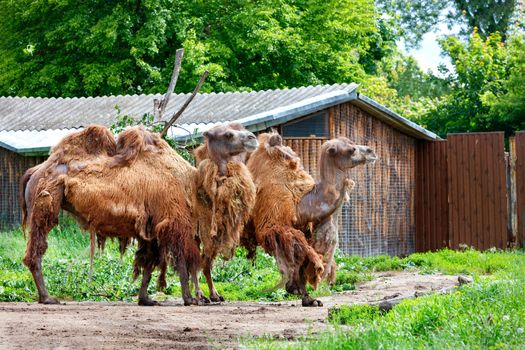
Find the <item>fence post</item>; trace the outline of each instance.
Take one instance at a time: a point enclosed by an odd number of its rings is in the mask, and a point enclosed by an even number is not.
[[[509,138],[509,149],[507,167],[507,190],[508,196],[509,238],[509,243],[514,246],[518,245],[520,243],[518,237],[518,215],[517,206],[516,169],[516,162],[517,158],[516,147],[516,140],[514,136]]]

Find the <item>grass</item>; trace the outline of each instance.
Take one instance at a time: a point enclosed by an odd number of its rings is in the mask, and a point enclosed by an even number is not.
[[[495,251],[479,252],[474,250],[454,251],[445,249],[435,253],[416,253],[404,258],[381,256],[368,258],[337,256],[338,270],[336,285],[329,287],[324,284],[312,295],[325,295],[335,292],[355,289],[357,283],[372,279],[374,272],[412,270],[422,273],[468,274],[474,277],[474,283],[461,287],[457,293],[446,295],[432,295],[402,302],[387,313],[381,313],[377,308],[366,305],[350,305],[331,310],[329,320],[334,329],[319,334],[284,343],[270,339],[247,340],[243,345],[256,348],[317,349],[389,349],[456,348],[461,349],[522,348],[525,343],[525,254],[521,251]],[[63,218],[60,225],[50,233],[48,250],[43,262],[44,274],[51,294],[64,300],[135,301],[140,281],[132,281],[133,246],[122,258],[118,252],[117,242],[109,242],[104,253],[95,257],[93,279],[89,281],[89,236],[81,232],[73,221]],[[278,282],[280,277],[273,258],[259,251],[255,262],[247,261],[244,250],[240,249],[231,261],[218,261],[214,273],[217,289],[227,300],[254,300],[277,301],[297,298],[281,290],[265,292]],[[36,292],[31,275],[22,263],[26,243],[21,230],[0,233],[0,301],[36,301]],[[181,297],[178,279],[171,271],[168,277],[168,287],[164,294],[155,295],[158,300]],[[204,280],[200,279],[203,290],[207,292]],[[149,293],[156,293],[152,282]]]
[[[258,348],[303,349],[492,349],[506,348],[523,349],[525,341],[525,254],[521,251],[504,252],[500,251],[479,252],[472,250],[460,252],[445,249],[436,253],[413,254],[404,259],[379,257],[370,259],[342,258],[342,261],[366,268],[393,270],[416,268],[423,273],[440,272],[454,274],[471,274],[474,278],[474,283],[460,287],[456,293],[445,295],[432,295],[404,301],[387,313],[383,313],[376,307],[365,305],[341,306],[330,311],[329,321],[333,324],[334,328],[314,337],[305,337],[293,342],[279,342],[269,339],[259,339],[246,342],[248,347]]]
[[[43,268],[50,294],[65,300],[134,301],[138,292],[139,281],[132,281],[132,264],[134,252],[133,246],[120,258],[117,242],[108,242],[105,253],[96,255],[94,262],[94,271],[91,281],[89,277],[89,236],[81,231],[73,220],[63,217],[58,226],[49,233],[49,247],[44,257]],[[317,296],[328,295],[332,293],[355,289],[357,283],[372,279],[372,272],[413,269],[418,269],[423,273],[443,272],[452,274],[465,273],[476,275],[494,273],[507,270],[509,266],[513,266],[523,261],[523,253],[482,253],[472,250],[461,252],[444,250],[437,253],[413,254],[405,258],[381,256],[364,258],[352,256],[337,256],[338,269],[337,280],[334,286],[321,285],[312,295]],[[280,276],[273,258],[259,250],[255,262],[246,259],[244,250],[239,249],[235,257],[228,261],[218,260],[213,271],[217,289],[227,300],[253,300],[270,301],[293,300],[298,298],[287,294],[282,288],[272,292],[268,291],[278,283]],[[31,275],[22,263],[26,243],[20,229],[7,232],[0,233],[0,301],[35,301],[36,292]],[[180,297],[180,288],[177,276],[170,270],[167,290],[155,296],[159,300]],[[207,294],[207,287],[201,275],[201,287]],[[151,282],[150,293],[155,293],[155,285]]]

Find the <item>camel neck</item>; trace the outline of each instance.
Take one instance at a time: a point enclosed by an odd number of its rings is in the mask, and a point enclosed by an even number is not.
[[[319,171],[319,176],[313,190],[304,196],[298,204],[298,212],[301,224],[305,224],[309,222],[317,223],[321,222],[334,213],[341,204],[344,198],[345,190],[345,182],[347,178],[347,174],[336,167],[335,164],[326,164],[331,160],[321,159]]]

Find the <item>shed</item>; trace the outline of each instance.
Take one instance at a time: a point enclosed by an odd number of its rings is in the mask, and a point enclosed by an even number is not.
[[[373,147],[380,158],[375,164],[355,169],[352,176],[356,183],[349,202],[344,205],[340,219],[340,248],[343,253],[365,256],[384,254],[393,255],[405,255],[415,251],[416,219],[415,207],[416,189],[416,146],[420,140],[438,140],[438,136],[397,114],[364,95],[357,93],[357,84],[336,84],[265,91],[199,94],[170,131],[171,136],[181,140],[186,139],[196,131],[197,135],[218,124],[231,121],[240,122],[253,133],[275,128],[282,134],[285,142],[297,152],[303,161],[305,169],[315,176],[319,149],[323,142],[336,136],[345,136],[357,143]],[[153,100],[162,98],[162,94],[147,95],[62,98],[0,97],[0,155],[2,170],[0,208],[0,226],[6,227],[18,224],[20,215],[17,198],[19,178],[27,168],[44,160],[51,147],[67,134],[93,123],[109,126],[115,121],[117,105],[122,114],[139,118],[153,109]],[[188,94],[173,95],[164,117],[169,118],[184,102]]]

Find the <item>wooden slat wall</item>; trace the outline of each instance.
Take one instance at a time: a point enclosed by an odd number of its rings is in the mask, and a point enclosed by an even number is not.
[[[518,132],[515,137],[516,168],[516,195],[517,217],[517,238],[519,246],[525,247],[525,132]]]
[[[502,248],[507,247],[507,221],[506,174],[504,148],[504,134],[500,132],[487,133],[455,134],[448,136],[447,143],[448,168],[449,228],[450,247],[455,249],[464,244],[483,250],[493,247]]]
[[[364,256],[385,254],[394,255],[404,255],[415,251],[415,182],[416,140],[399,132],[350,103],[346,103],[328,108],[330,131],[330,137],[345,136],[356,143],[372,147],[380,158],[375,164],[357,168],[351,173],[356,186],[351,195],[350,202],[344,205],[340,220],[339,248],[346,254],[356,254]],[[321,139],[284,139],[285,143],[294,149],[303,161],[305,169],[315,176],[320,147],[325,140]]]
[[[447,177],[447,143],[444,141],[421,141],[418,146],[417,152],[416,201],[416,251],[434,251],[442,248],[448,246],[448,200],[447,196],[448,192]]]
[[[304,169],[314,176],[317,176],[317,166],[319,153],[321,145],[326,141],[326,139],[320,138],[308,138],[306,139],[284,139],[284,144],[292,148],[300,157],[303,164]]]
[[[20,209],[18,202],[18,188],[19,180],[25,170],[35,165],[44,161],[46,157],[25,157],[0,147],[1,174],[0,181],[0,185],[2,189],[6,189],[0,195],[0,229],[7,229],[17,225],[20,223],[21,216]]]

